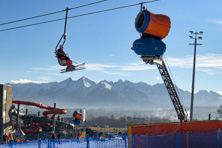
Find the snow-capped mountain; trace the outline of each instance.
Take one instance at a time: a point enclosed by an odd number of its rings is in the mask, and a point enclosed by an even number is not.
[[[60,82],[55,82],[38,84],[32,83],[9,83],[13,88],[13,99],[18,100],[23,100],[27,101],[40,102],[44,104],[53,104],[55,101],[59,106],[68,108],[71,107],[86,107],[95,108],[104,107],[109,108],[113,107],[117,108],[140,109],[172,108],[173,106],[168,93],[166,89],[164,84],[157,84],[152,86],[143,82],[133,83],[129,81],[124,81],[120,80],[116,82],[109,82],[105,80],[98,83],[92,81],[85,77],[83,77],[75,81],[70,78]],[[222,104],[222,95],[215,92],[211,91],[210,92],[202,90],[195,94],[195,98],[194,103],[195,106],[218,106]],[[181,99],[185,106],[190,106],[190,92],[177,88]]]

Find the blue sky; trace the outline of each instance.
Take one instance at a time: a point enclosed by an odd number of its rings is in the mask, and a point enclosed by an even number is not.
[[[60,21],[46,24],[2,32],[0,32],[1,53],[0,56],[1,69],[0,74],[0,83],[5,83],[13,81],[23,81],[27,80],[44,82],[61,81],[70,77],[74,80],[78,79],[83,76],[97,82],[105,79],[109,81],[128,80],[134,82],[142,81],[152,85],[159,83],[163,83],[158,70],[155,65],[147,65],[143,63],[139,56],[134,53],[131,49],[133,41],[139,38],[139,33],[135,30],[134,23],[136,15],[139,13],[140,7],[137,6],[128,8],[97,14],[70,19],[68,20],[67,29],[67,40],[65,46],[65,50],[73,61],[80,62],[86,62],[86,70],[79,71],[63,74],[58,73],[63,67],[59,66],[54,54],[54,49],[63,32],[64,21]],[[167,46],[165,56],[171,72],[176,83],[182,89],[187,90],[191,90],[193,55],[194,47],[188,44],[195,42],[189,38],[189,30],[198,31],[204,31],[203,40],[197,40],[204,45],[197,47],[197,55],[196,72],[195,91],[203,90],[222,92],[221,86],[222,82],[222,53],[221,49],[222,45],[221,39],[222,27],[222,1],[218,0],[210,1],[194,0],[196,1],[161,0],[161,1],[148,4],[145,5],[149,11],[158,14],[167,14],[171,19],[171,29],[168,35],[164,40]],[[0,23],[11,21],[65,9],[67,7],[74,7],[96,1],[82,0],[68,1],[56,0],[38,1],[22,0],[20,1],[14,0],[0,2]],[[110,1],[79,9],[69,11],[69,16],[75,15],[142,2],[141,0],[108,0]],[[12,27],[64,17],[66,13],[60,13],[54,15],[7,25],[0,25],[0,30]]]

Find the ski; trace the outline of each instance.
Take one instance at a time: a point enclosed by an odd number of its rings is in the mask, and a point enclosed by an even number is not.
[[[83,64],[75,65],[71,65],[73,66],[68,69],[61,69],[60,73],[72,72],[70,71],[74,72],[73,71],[86,69],[86,67],[84,67],[85,63],[81,63]]]

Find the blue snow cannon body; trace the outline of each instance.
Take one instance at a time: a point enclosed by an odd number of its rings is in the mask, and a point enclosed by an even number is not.
[[[160,40],[153,38],[142,38],[135,40],[133,44],[132,51],[133,49],[135,53],[139,55],[154,55],[159,56],[163,55],[166,49],[166,44]]]

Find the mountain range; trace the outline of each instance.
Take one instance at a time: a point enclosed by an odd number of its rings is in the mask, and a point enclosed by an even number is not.
[[[169,109],[174,109],[168,93],[164,84],[160,84],[150,85],[146,83],[142,82],[134,83],[126,80],[124,81],[120,80],[116,82],[108,81],[104,80],[97,83],[85,77],[83,77],[75,81],[70,78],[60,82],[40,83],[42,84],[30,83],[7,83],[12,86],[12,92],[13,99],[18,100],[29,101],[36,102],[48,105],[52,105],[56,102],[58,107],[73,108],[92,108],[90,109],[99,108],[110,108],[133,109],[141,109],[152,110],[160,108]],[[222,95],[212,91],[201,90],[195,94],[194,106],[215,106],[217,107],[222,104]],[[175,86],[179,93],[180,98],[186,107],[190,106],[191,92],[183,90]]]

